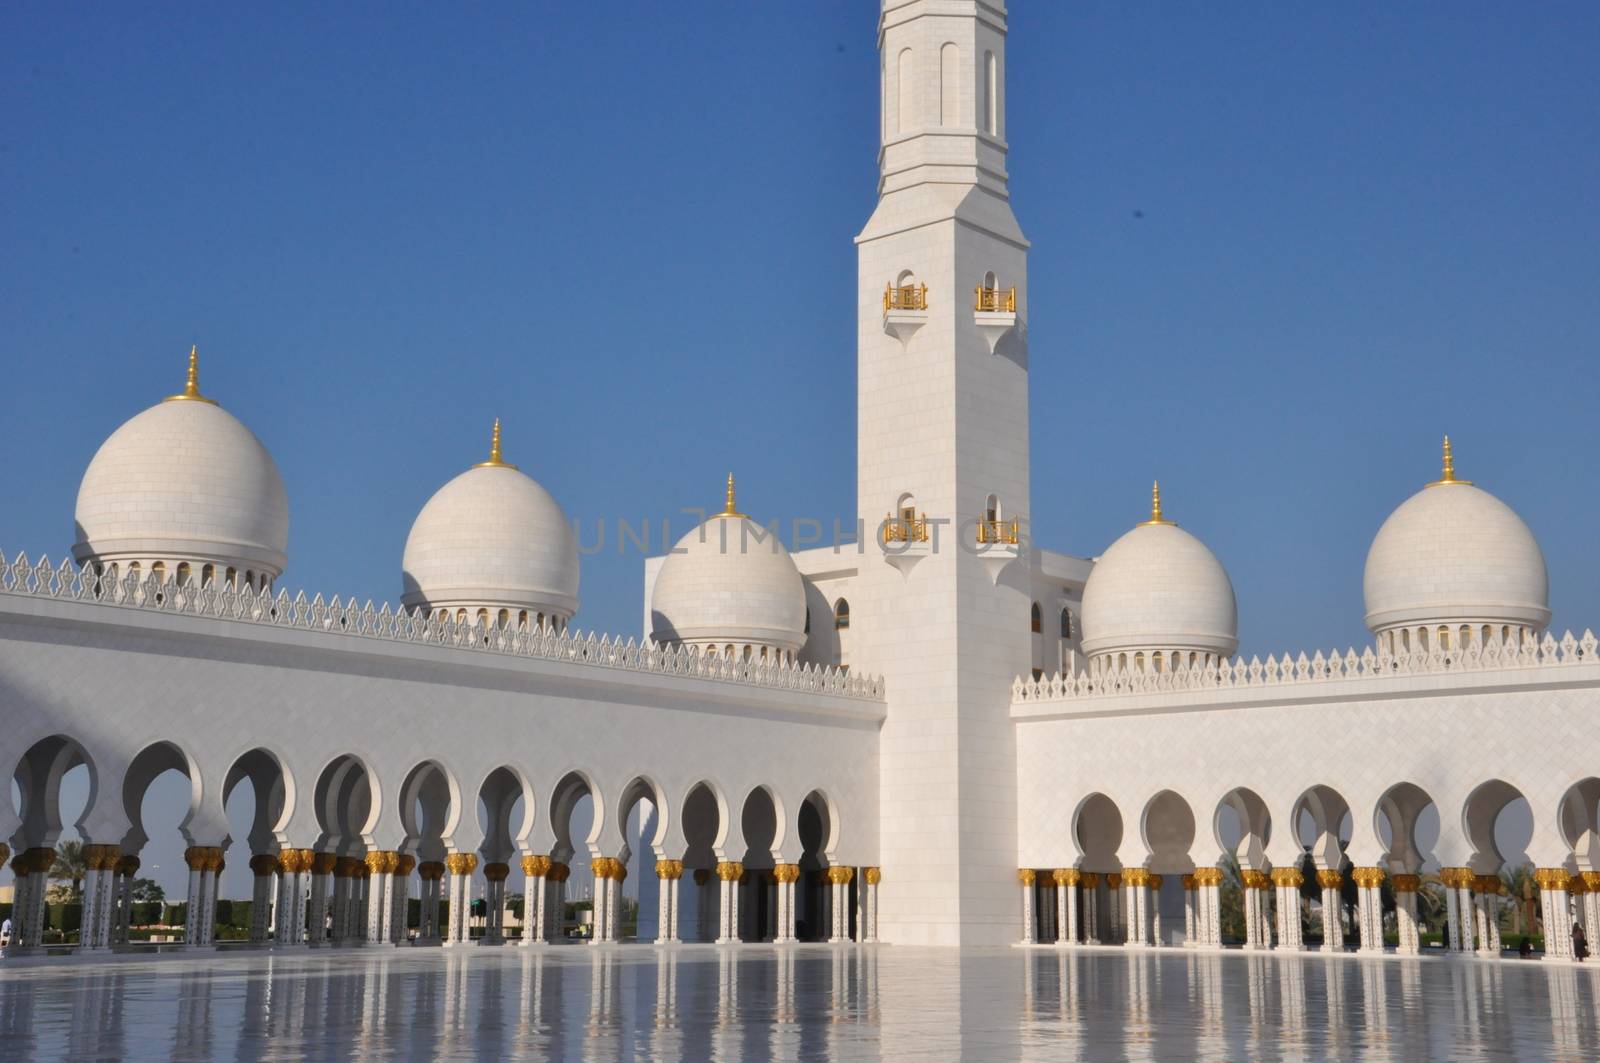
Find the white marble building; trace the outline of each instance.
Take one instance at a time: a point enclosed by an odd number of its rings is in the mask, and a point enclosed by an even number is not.
[[[84,765],[93,784],[78,830],[91,849],[82,950],[125,942],[128,886],[147,838],[138,813],[152,778],[174,769],[188,779],[189,945],[208,946],[221,862],[248,860],[256,883],[252,941],[287,946],[403,943],[408,897],[422,898],[417,941],[466,944],[465,898],[525,893],[529,948],[555,940],[564,881],[578,862],[596,876],[596,939],[619,939],[622,875],[635,852],[654,862],[641,941],[828,939],[952,945],[1028,942],[1219,946],[1219,884],[1236,864],[1246,900],[1247,948],[1299,949],[1305,879],[1319,879],[1331,912],[1346,879],[1359,884],[1359,915],[1347,933],[1332,919],[1326,947],[1383,950],[1381,882],[1398,895],[1398,952],[1414,952],[1417,876],[1436,867],[1449,890],[1453,950],[1498,952],[1496,816],[1515,799],[1527,800],[1547,925],[1600,924],[1600,666],[1595,639],[1551,634],[1543,554],[1519,517],[1445,467],[1378,530],[1364,576],[1372,645],[1350,652],[1238,660],[1236,599],[1223,566],[1160,507],[1094,560],[1044,550],[1030,521],[1027,247],[1007,197],[1004,8],[987,0],[885,0],[877,33],[882,63],[880,201],[859,237],[858,540],[789,553],[738,507],[730,476],[723,509],[645,568],[643,636],[597,638],[570,626],[580,606],[579,550],[561,503],[508,461],[496,423],[490,455],[439,489],[415,521],[401,564],[397,607],[290,593],[289,503],[273,460],[247,427],[200,391],[194,354],[185,390],[137,415],[109,437],[82,478],[70,561],[51,543],[0,568],[1,757],[23,798],[0,816],[18,886],[19,948],[39,946],[45,861],[62,832],[61,776]],[[257,815],[247,837],[233,837],[224,806],[241,783],[253,789]],[[602,737],[577,759],[557,736],[578,727]],[[595,809],[592,831],[573,837],[571,810],[586,795]],[[1550,956],[1570,951],[1570,935],[1551,932]],[[1530,742],[1502,740],[1507,717]],[[494,915],[483,942],[505,940]]]

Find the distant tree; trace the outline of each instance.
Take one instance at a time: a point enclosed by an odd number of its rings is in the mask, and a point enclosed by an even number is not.
[[[148,878],[135,878],[130,886],[131,901],[143,903],[157,903],[165,900],[164,888],[155,880]]]
[[[82,842],[76,840],[60,842],[56,848],[54,861],[48,873],[50,879],[71,881],[71,899],[75,899],[81,894],[82,884],[87,875],[87,865]]]

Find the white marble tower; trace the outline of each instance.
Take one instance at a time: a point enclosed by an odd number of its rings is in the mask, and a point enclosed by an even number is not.
[[[1027,517],[1029,511],[1025,240],[1011,212],[1007,188],[1004,95],[1006,13],[1002,6],[978,0],[885,0],[880,26],[882,130],[880,202],[857,241],[859,248],[859,508],[869,539],[855,604],[853,667],[886,677],[890,707],[881,738],[882,937],[904,943],[991,944],[1015,939],[1015,749],[1008,713],[1011,681],[1030,667]],[[885,546],[884,519],[890,513],[912,519],[890,524]]]

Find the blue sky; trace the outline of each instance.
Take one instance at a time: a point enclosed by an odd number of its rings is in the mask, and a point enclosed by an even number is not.
[[[875,189],[877,69],[871,3],[616,4],[183,6],[8,4],[0,12],[0,349],[8,385],[0,391],[0,548],[63,554],[82,468],[117,424],[178,387],[189,344],[201,345],[204,389],[255,429],[280,462],[292,505],[289,586],[372,599],[398,598],[400,554],[411,519],[434,489],[484,454],[491,418],[504,419],[507,453],[582,520],[659,518],[718,501],[725,470],[739,474],[742,508],[764,519],[850,515],[854,502],[854,234],[870,213]],[[1094,555],[1141,517],[1156,475],[1170,514],[1213,546],[1235,580],[1247,653],[1360,644],[1362,558],[1383,516],[1436,472],[1439,435],[1455,437],[1459,471],[1513,504],[1543,542],[1557,628],[1600,624],[1594,412],[1600,341],[1600,7],[1590,4],[1136,5],[1018,1],[1011,10],[1008,129],[1014,210],[1032,242],[1033,527],[1046,546]],[[584,560],[580,626],[638,634],[642,558],[610,553]]]

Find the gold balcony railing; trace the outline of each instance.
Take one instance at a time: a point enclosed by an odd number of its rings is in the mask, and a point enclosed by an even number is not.
[[[980,285],[975,288],[975,311],[995,313],[999,312],[1016,313],[1016,287],[1010,289],[988,288]]]
[[[994,544],[1013,545],[1019,544],[1019,521],[1015,517],[1008,520],[1000,520],[980,519],[977,528],[977,544],[982,545]]]
[[[927,307],[927,288],[925,284],[919,286],[915,285],[897,286],[890,284],[885,289],[883,304],[884,311],[899,310],[914,310],[925,311]]]
[[[896,517],[891,514],[886,517],[881,535],[885,544],[926,542],[929,538],[927,517],[922,515]]]

